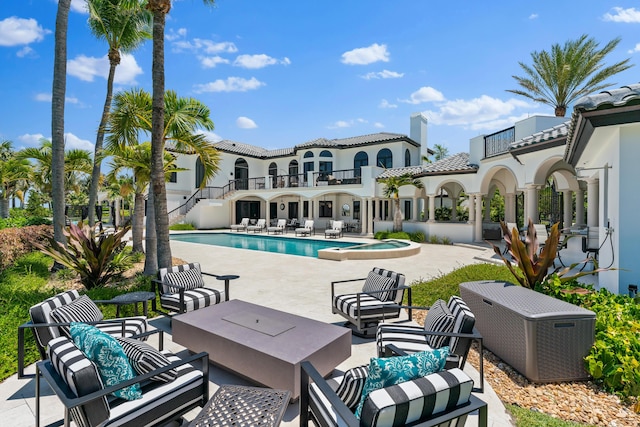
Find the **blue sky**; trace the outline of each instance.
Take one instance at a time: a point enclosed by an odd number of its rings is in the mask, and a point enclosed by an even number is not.
[[[302,1],[217,0],[215,7],[206,7],[201,0],[175,0],[166,24],[166,88],[175,90],[181,96],[193,96],[209,106],[215,127],[210,140],[228,139],[268,148],[290,147],[317,138],[340,138],[379,132],[409,133],[409,114],[421,111],[429,118],[428,145],[443,144],[451,154],[468,150],[468,140],[476,135],[492,133],[532,114],[553,114],[552,107],[536,104],[504,91],[517,88],[511,75],[523,75],[517,61],[530,63],[530,53],[587,34],[603,44],[618,36],[623,40],[607,60],[608,64],[628,58],[635,66],[611,80],[617,86],[640,82],[640,7],[634,1],[528,1],[510,0],[474,1],[380,0]],[[38,145],[38,138],[51,136],[50,122],[56,0],[1,0],[0,23],[0,139],[13,140],[15,149]],[[106,43],[96,40],[88,30],[83,0],[73,0],[69,23],[68,68],[66,118],[67,147],[92,149],[105,97],[108,66]],[[126,55],[117,69],[115,91],[138,87],[151,91],[151,40],[130,55]]]

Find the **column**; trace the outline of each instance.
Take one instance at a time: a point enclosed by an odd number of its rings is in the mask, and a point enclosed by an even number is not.
[[[229,200],[230,209],[230,213],[229,224],[235,224],[236,222],[235,218],[236,216],[236,201],[234,200]]]
[[[588,198],[587,213],[587,225],[590,227],[598,227],[600,222],[599,219],[599,179],[587,179],[587,194]]]
[[[366,199],[365,206],[366,204],[367,212],[367,225],[366,223],[367,235],[368,237],[372,237],[374,234],[373,211],[372,213],[373,201],[372,199]]]
[[[539,223],[538,202],[538,189],[536,185],[528,185],[526,191],[526,202],[527,207],[526,211],[526,215],[524,219],[525,225],[528,224],[529,217],[534,223]]]
[[[479,193],[475,195],[475,219],[476,217],[475,226],[475,242],[483,242],[483,223],[482,219],[483,209],[483,195]]]
[[[451,200],[452,204],[451,219],[452,222],[457,222],[458,215],[457,211],[457,207],[459,198],[459,194],[454,194],[456,195],[450,195]]]
[[[432,223],[435,222],[435,195],[430,195],[428,196],[429,200],[429,217],[428,222]]]
[[[474,222],[475,218],[475,195],[473,194],[468,194],[468,203],[467,203],[469,215],[468,223],[470,224]]]
[[[420,200],[416,197],[413,197],[412,201],[413,213],[412,217],[413,221],[419,221],[419,205],[418,200]]]
[[[576,197],[575,220],[575,224],[580,225],[586,225],[585,219],[584,200],[584,189],[578,189],[575,193]]]
[[[563,190],[563,209],[564,213],[563,218],[563,227],[566,228],[570,227],[572,224],[573,213],[572,206],[572,190]]]
[[[491,218],[490,215],[491,209],[491,199],[488,195],[486,198],[485,196],[484,211],[484,221],[485,221],[489,222]]]
[[[505,203],[505,222],[516,222],[515,213],[515,194],[509,193],[504,195]]]
[[[267,200],[264,202],[266,207],[265,210],[266,226],[269,227],[270,225],[270,204],[271,200]]]

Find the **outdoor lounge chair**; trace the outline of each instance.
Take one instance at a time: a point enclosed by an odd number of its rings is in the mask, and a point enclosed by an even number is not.
[[[96,362],[87,358],[74,342],[66,337],[58,337],[50,342],[49,353],[49,360],[36,364],[36,399],[35,426],[40,427],[41,402],[41,376],[47,382],[64,406],[64,427],[69,426],[72,419],[77,426],[89,427],[98,426],[162,426],[179,419],[193,408],[203,407],[209,399],[208,354],[204,352],[181,359],[168,351],[158,352],[149,347],[139,352],[147,355],[147,361],[153,357],[155,367],[145,369],[145,373],[136,375],[134,369],[134,377],[118,384],[106,387],[101,378]],[[115,391],[134,384],[140,384],[142,397],[135,400],[127,400],[111,395]],[[197,370],[192,364],[197,361],[202,366]],[[128,359],[136,357],[125,350]]]
[[[475,327],[475,317],[464,301],[459,296],[451,296],[447,304],[440,299],[430,307],[412,307],[416,309],[429,309],[424,326],[415,324],[385,323],[378,325],[376,333],[376,341],[379,357],[395,354],[403,355],[445,346],[449,346],[450,352],[445,368],[464,368],[471,345],[474,340],[478,343],[480,358],[480,386],[478,390],[482,392],[484,387],[483,368],[483,338]]]
[[[358,404],[360,394],[353,383],[341,384],[349,380],[347,375],[340,375],[327,379],[323,378],[309,361],[303,361],[301,365],[300,426],[307,426],[310,419],[317,426],[325,427],[344,426],[354,427],[361,426],[396,425],[425,426],[465,426],[467,415],[478,410],[478,427],[486,427],[488,422],[487,403],[471,394],[473,383],[472,379],[460,369],[445,370],[399,384],[372,391],[364,402],[361,417],[357,419],[352,410],[354,401]],[[357,381],[366,381],[366,373],[364,379],[358,378]]]
[[[343,316],[353,328],[354,334],[366,337],[374,336],[379,322],[400,317],[401,313],[401,305],[405,290],[408,294],[408,305],[411,306],[411,287],[405,285],[405,275],[376,267],[365,278],[351,279],[331,282],[332,313]],[[362,291],[357,293],[340,294],[336,293],[336,285],[355,281],[364,281]],[[410,307],[408,310],[409,320],[412,320],[412,312]]]
[[[245,231],[247,227],[249,224],[249,218],[242,218],[241,222],[238,224],[232,224],[230,227],[232,231],[236,231],[237,232],[241,231]]]
[[[312,220],[305,220],[304,225],[303,227],[297,228],[295,230],[295,234],[296,236],[300,235],[302,236],[311,235],[312,232],[315,236],[314,221]]]
[[[325,232],[325,238],[335,238],[342,237],[343,235],[343,230],[344,222],[342,221],[333,221],[331,225],[331,228],[326,229]]]
[[[148,329],[147,319],[143,316],[129,317],[116,319],[104,320],[101,312],[95,303],[104,301],[92,301],[86,295],[80,296],[77,290],[70,290],[51,297],[42,302],[32,306],[29,310],[30,321],[18,326],[18,378],[24,378],[25,348],[25,330],[30,328],[34,335],[38,351],[42,360],[46,360],[47,356],[46,350],[51,340],[58,337],[68,335],[68,329],[71,322],[80,322],[92,324],[102,331],[117,337],[128,337],[144,335]],[[155,309],[155,301],[152,301],[152,308]]]
[[[224,291],[206,287],[203,277],[204,275],[216,278],[220,276],[202,271],[199,263],[190,263],[168,268],[160,268],[158,274],[158,278],[152,281],[154,293],[157,290],[160,295],[160,303],[162,308],[171,312],[183,313],[223,302],[229,300],[229,281],[225,279],[225,287]]]
[[[278,219],[276,225],[274,226],[269,226],[267,229],[267,233],[268,235],[271,231],[275,234],[284,234],[286,231],[286,219]]]
[[[247,226],[247,232],[262,233],[266,228],[266,219],[258,219],[256,224]]]

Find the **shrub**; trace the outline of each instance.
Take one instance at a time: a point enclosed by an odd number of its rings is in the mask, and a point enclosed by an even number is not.
[[[435,235],[430,235],[428,241],[432,244],[440,244],[440,239]]]
[[[44,242],[49,234],[52,233],[52,226],[40,225],[38,226],[28,226],[20,228],[8,228],[0,230],[0,271],[1,271],[13,264],[18,258],[35,250],[35,244]]]
[[[388,231],[379,231],[375,233],[374,238],[380,240],[382,240],[387,239],[390,232]]]
[[[446,236],[444,236],[443,238],[442,236],[441,243],[444,245],[451,245],[452,243],[450,239]]]
[[[192,230],[196,230],[196,228],[194,224],[190,223],[177,223],[179,224],[174,224],[169,227],[170,230],[184,231],[186,230],[190,231]]]
[[[422,232],[418,232],[420,231],[416,232],[409,233],[410,239],[410,240],[414,242],[421,243],[425,241],[425,234]]]

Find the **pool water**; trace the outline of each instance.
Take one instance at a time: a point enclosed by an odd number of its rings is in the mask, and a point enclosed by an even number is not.
[[[301,239],[241,233],[182,233],[170,235],[171,240],[220,246],[261,251],[301,256],[314,257],[318,257],[318,250],[330,248],[343,247],[354,247],[354,242],[327,241],[311,239]]]

